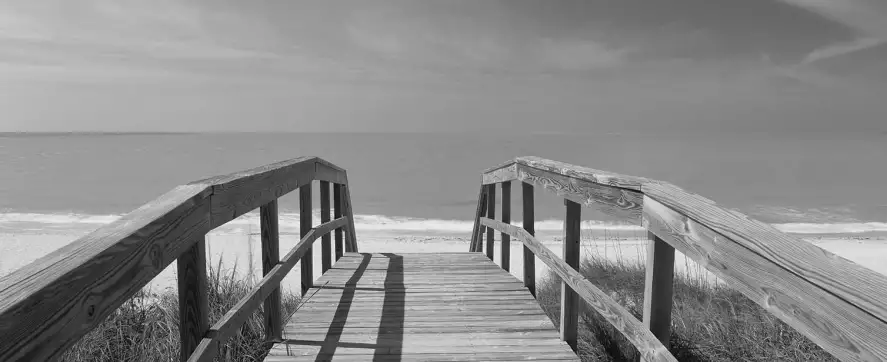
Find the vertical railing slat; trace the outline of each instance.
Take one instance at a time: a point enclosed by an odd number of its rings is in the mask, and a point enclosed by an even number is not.
[[[478,202],[475,217],[470,247],[470,252],[483,252],[483,234],[485,227],[480,224],[480,218],[483,217],[486,211],[486,198],[485,194],[486,186],[481,185],[478,197]]]
[[[260,207],[260,219],[263,275],[267,275],[279,262],[279,235],[278,202],[276,199]],[[271,341],[276,341],[282,339],[281,302],[281,293],[278,286],[264,301],[264,319],[266,340]]]
[[[197,347],[209,327],[207,291],[206,246],[205,236],[200,236],[201,240],[196,242],[177,258],[177,266],[180,330],[180,361],[186,361]]]
[[[300,238],[305,236],[312,229],[312,184],[309,183],[300,187],[299,191],[300,199]],[[301,294],[303,297],[313,285],[313,247],[308,247],[300,262],[302,275],[301,284]]]
[[[531,235],[535,235],[534,197],[534,189],[532,184],[522,183],[523,219],[523,228]],[[535,256],[531,250],[525,245],[523,247],[523,266],[524,284],[533,296],[536,297],[535,274]]]
[[[342,184],[334,184],[333,189],[333,195],[334,199],[333,203],[334,213],[334,218],[339,219],[343,214],[343,209],[344,207],[342,197]],[[342,256],[344,252],[343,239],[343,228],[338,228],[334,231],[335,245],[335,260],[339,260]]]
[[[501,200],[502,208],[502,222],[508,224],[511,222],[511,181],[506,181],[501,183],[501,192],[502,196]],[[510,271],[510,235],[503,232],[501,235],[501,267],[506,271]]]
[[[330,182],[326,181],[319,181],[320,189],[320,202],[321,212],[320,210],[321,223],[325,223],[331,221],[330,208]],[[321,255],[322,273],[326,273],[330,269],[332,256],[331,245],[331,235],[328,233],[322,236],[321,247]]]
[[[578,270],[580,258],[580,235],[581,205],[569,200],[564,200],[566,208],[564,226],[563,259],[567,264],[573,268]],[[562,281],[561,286],[561,311],[560,326],[561,338],[570,345],[574,352],[577,348],[577,335],[579,308],[580,307],[578,294],[570,287]]]
[[[652,232],[648,232],[649,239],[647,250],[645,288],[643,312],[643,323],[665,346],[669,345],[671,329],[671,317],[673,302],[673,286],[675,249],[666,242],[656,236]]]
[[[348,225],[346,233],[347,237],[345,242],[346,246],[346,252],[358,252],[355,227],[354,226],[354,217],[349,184],[345,184],[343,187],[343,192],[344,216],[348,217]]]
[[[487,188],[487,218],[495,220],[496,203],[496,184],[490,184],[486,186]],[[486,254],[489,259],[492,260],[494,259],[494,240],[495,230],[491,228],[487,228],[486,250]]]

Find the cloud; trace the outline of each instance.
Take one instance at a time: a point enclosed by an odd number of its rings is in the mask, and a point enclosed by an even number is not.
[[[855,30],[860,33],[860,37],[851,41],[832,44],[819,48],[808,54],[802,63],[807,64],[820,60],[840,56],[867,49],[887,43],[887,2],[879,0],[778,0],[816,13],[824,17],[842,24]]]
[[[805,57],[801,63],[804,64],[809,64],[818,61],[872,48],[887,43],[887,40],[876,38],[861,38],[848,42],[844,42],[833,44],[820,48],[816,49]]]

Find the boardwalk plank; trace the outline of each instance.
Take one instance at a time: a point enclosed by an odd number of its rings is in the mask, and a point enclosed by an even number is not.
[[[307,292],[306,299],[284,328],[284,340],[274,346],[265,361],[327,360],[332,361],[428,361],[579,360],[567,344],[561,341],[553,324],[521,281],[499,268],[482,253],[413,254],[371,254],[345,253],[328,272],[321,276]]]

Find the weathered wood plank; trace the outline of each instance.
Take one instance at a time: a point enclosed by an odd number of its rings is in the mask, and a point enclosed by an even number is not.
[[[313,222],[312,219],[312,185],[309,183],[299,188],[300,204],[300,213],[299,217],[300,221],[300,237],[304,238],[312,229]],[[313,274],[313,247],[309,244],[305,252],[301,258],[301,295],[304,296],[308,289],[312,287],[314,279]]]
[[[840,359],[865,361],[881,359],[887,361],[887,325],[830,291],[825,291],[781,267],[764,256],[667,206],[647,196],[644,202],[644,223],[649,230],[675,248],[691,258],[771,313],[785,322]]]
[[[342,196],[342,184],[333,184],[334,204],[334,219],[342,218],[344,206]],[[343,229],[338,228],[334,231],[335,247],[335,258],[337,262],[344,255],[343,235]]]
[[[670,245],[652,233],[648,232],[649,236],[645,273],[645,287],[643,311],[643,317],[644,325],[665,345],[669,344],[671,332],[671,318],[673,298],[674,255],[675,249]]]
[[[496,209],[496,185],[491,183],[490,185],[486,185],[487,189],[487,217],[491,219],[495,219]],[[488,228],[486,238],[486,254],[489,259],[492,260],[494,259],[494,240],[495,231]]]
[[[317,157],[315,167],[315,180],[328,182],[336,184],[341,184],[346,183],[345,170]]]
[[[642,186],[647,184],[659,182],[654,180],[645,178],[625,175],[579,166],[532,156],[527,156],[523,157],[517,157],[514,161],[515,163],[557,174],[602,185],[607,185],[620,188],[637,191],[641,191]]]
[[[138,291],[180,255],[209,232],[210,188],[202,183],[178,187],[115,221],[1,278],[0,279],[0,361],[29,360],[51,360],[56,358]]]
[[[211,227],[216,228],[240,216],[311,182],[315,176],[316,157],[302,157],[263,166],[249,170],[199,181],[198,184],[204,183],[212,185],[212,206]]]
[[[320,215],[321,219],[321,223],[329,222],[331,217],[330,212],[330,183],[327,181],[320,181],[320,198],[321,210]],[[326,234],[322,236],[321,247],[321,259],[322,273],[326,273],[330,269],[332,260],[331,239],[331,235]]]
[[[511,181],[506,181],[501,184],[501,191],[502,197],[501,201],[502,207],[502,222],[508,224],[511,222]],[[502,242],[500,259],[501,267],[506,271],[510,271],[510,236],[505,233],[501,233],[500,237]]]
[[[177,258],[177,271],[180,331],[180,360],[185,361],[196,348],[209,326],[208,315],[207,282],[206,253],[205,240],[199,240]]]
[[[501,231],[508,232],[511,236],[521,240],[535,252],[537,258],[542,261],[565,282],[587,303],[600,315],[624,335],[627,340],[635,346],[641,355],[642,360],[653,361],[676,361],[663,344],[639,321],[633,317],[631,313],[586,279],[578,272],[568,265],[534,237],[521,228],[486,218],[481,219],[482,225]]]
[[[643,194],[638,191],[610,186],[605,184],[600,184],[583,179],[570,177],[523,165],[517,165],[518,180],[539,186],[564,198],[587,207],[592,207],[606,214],[639,224],[641,220]]]
[[[349,224],[347,228],[346,251],[349,252],[359,252],[358,248],[356,235],[356,231],[354,225],[354,218],[351,194],[350,191],[351,187],[347,180],[347,173],[345,179],[346,183],[343,187],[344,216],[349,220]]]
[[[260,208],[260,218],[262,249],[262,259],[263,275],[268,275],[279,262],[279,224],[278,201],[274,200],[265,205]],[[264,303],[264,323],[266,340],[278,340],[282,338],[281,303],[281,293],[279,288],[270,292]]]
[[[535,222],[534,199],[534,187],[530,184],[521,182],[522,187],[523,209],[523,228],[531,235],[535,235]],[[523,247],[523,274],[524,284],[533,296],[536,297],[535,274],[535,257],[532,251],[525,244]]]
[[[484,229],[479,223],[479,218],[484,216],[486,209],[485,186],[481,185],[478,195],[478,201],[476,210],[474,223],[469,251],[472,252],[482,252],[483,247],[482,243]]]
[[[517,164],[511,164],[504,167],[489,171],[484,173],[482,179],[482,184],[487,185],[506,182],[518,179],[517,178]]]
[[[564,264],[575,271],[579,269],[580,254],[581,250],[580,243],[581,223],[581,205],[569,200],[564,200],[565,207],[564,236],[562,255]],[[581,306],[578,294],[574,291],[566,281],[562,280],[561,287],[560,330],[561,339],[567,342],[575,352],[578,348],[578,322],[579,310]]]
[[[212,361],[217,351],[218,344],[228,339],[240,330],[240,326],[251,316],[273,291],[278,290],[281,281],[309,250],[313,242],[321,236],[330,232],[336,228],[344,227],[347,223],[347,218],[339,218],[311,229],[306,234],[280,262],[269,272],[233,307],[216,323],[210,328],[198,347],[188,361]]]

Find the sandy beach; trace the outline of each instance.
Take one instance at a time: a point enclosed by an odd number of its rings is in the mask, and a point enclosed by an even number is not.
[[[260,241],[259,236],[248,232],[233,234],[229,232],[215,232],[209,234],[207,240],[208,263],[215,267],[221,265],[224,272],[236,272],[240,277],[257,279],[261,276]],[[468,250],[469,242],[468,237],[440,235],[406,235],[401,232],[388,232],[377,230],[358,230],[358,244],[361,252],[374,253],[390,252],[399,253],[429,253],[464,252]],[[5,275],[74,240],[82,235],[45,233],[41,234],[5,233],[0,235],[0,244],[3,248],[0,258],[0,275]],[[887,251],[887,238],[871,238],[867,240],[858,240],[848,237],[836,237],[808,240],[815,245],[887,276],[887,266],[882,257]],[[634,237],[609,238],[587,237],[582,240],[582,258],[597,257],[629,263],[644,260],[646,251],[646,240]],[[675,263],[676,272],[706,279],[715,282],[716,278],[690,259],[678,253]],[[171,264],[148,285],[153,290],[175,287],[175,264]],[[518,279],[523,277],[522,243],[511,242],[510,271]],[[540,240],[557,255],[562,254],[562,245],[555,232],[539,236]],[[283,233],[280,237],[282,255],[289,251],[299,239],[296,233]],[[298,265],[283,282],[285,288],[295,291],[300,287]],[[314,250],[314,277],[321,276],[319,240]],[[542,279],[547,277],[545,265],[537,260],[535,267],[537,278]],[[501,242],[497,239],[494,262],[501,265],[500,254]]]

